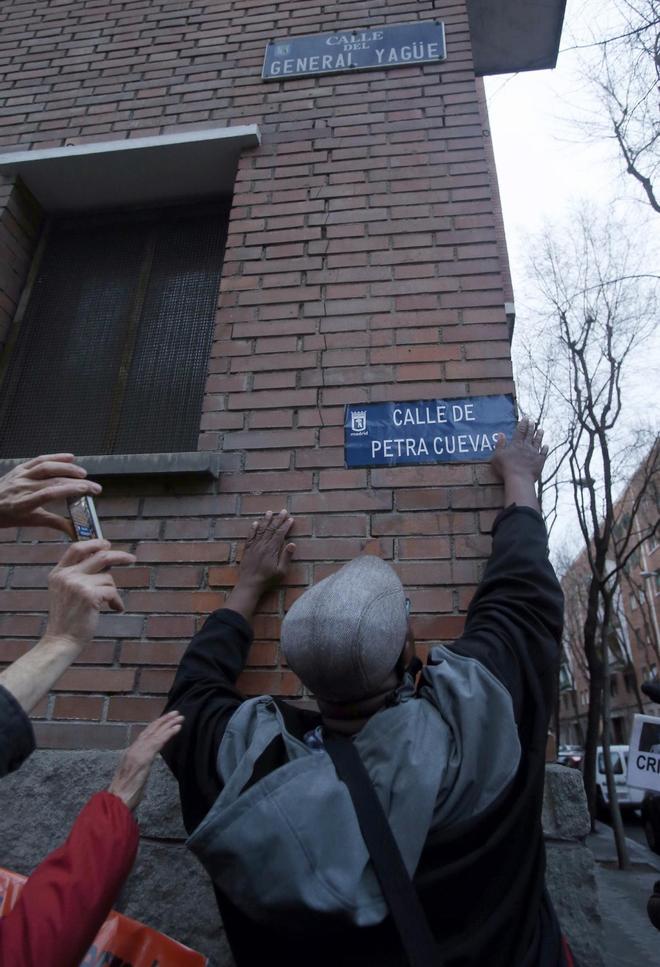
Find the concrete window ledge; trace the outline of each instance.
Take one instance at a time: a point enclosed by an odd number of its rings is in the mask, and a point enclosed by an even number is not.
[[[183,131],[166,135],[115,140],[108,142],[90,142],[64,147],[0,153],[0,174],[20,178],[46,212],[62,212],[89,211],[187,200],[232,193],[238,159],[242,150],[259,146],[260,134],[257,124],[196,131]]]
[[[76,461],[87,470],[90,477],[104,479],[138,476],[161,477],[184,475],[218,479],[220,473],[220,453],[207,451],[189,452],[78,456]],[[0,475],[4,474],[27,458],[0,460]]]

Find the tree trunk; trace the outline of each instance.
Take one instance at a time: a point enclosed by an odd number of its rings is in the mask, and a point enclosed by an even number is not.
[[[628,674],[632,674],[632,677],[635,697],[639,713],[644,713],[643,701],[635,666],[633,661],[631,661],[628,670]]]
[[[582,724],[577,691],[574,688],[571,692],[571,698],[576,719],[576,727],[578,740],[578,744],[584,748],[585,738],[584,730]]]
[[[596,789],[596,751],[601,721],[601,706],[603,685],[602,680],[602,663],[596,661],[590,669],[589,696],[589,702],[585,740],[585,752],[583,764],[583,776],[588,808],[593,828],[597,808]]]
[[[604,671],[602,709],[602,742],[611,821],[619,867],[622,871],[630,869],[630,865],[620,807],[618,801],[610,754],[610,726],[611,712],[610,679],[607,655],[604,664]],[[607,647],[603,644],[603,650]]]

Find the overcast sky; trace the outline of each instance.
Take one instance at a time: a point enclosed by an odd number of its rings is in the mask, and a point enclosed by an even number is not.
[[[590,41],[592,24],[602,30],[606,10],[613,8],[611,0],[568,0],[557,69],[486,78],[489,113],[505,222],[517,314],[516,326],[519,331],[534,325],[530,305],[535,295],[524,268],[529,239],[548,220],[555,222],[569,216],[572,204],[588,199],[595,205],[613,208],[632,221],[636,233],[650,243],[651,252],[660,252],[660,217],[651,211],[635,181],[625,173],[614,142],[591,140],[575,119],[592,116],[595,104],[579,71],[579,54],[570,48]],[[656,418],[660,408],[659,356],[660,338],[636,365],[647,370],[644,379],[637,379],[637,399],[630,420]],[[571,500],[568,494],[553,542],[557,548],[575,528]],[[658,272],[660,257],[651,255],[649,271]],[[514,366],[517,358],[514,338]]]

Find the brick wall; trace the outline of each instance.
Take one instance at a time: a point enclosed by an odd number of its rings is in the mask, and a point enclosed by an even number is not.
[[[129,481],[108,484],[98,505],[108,537],[137,554],[138,566],[121,574],[127,613],[103,616],[100,635],[38,711],[40,743],[55,747],[120,747],[135,727],[158,713],[185,643],[208,611],[220,605],[233,581],[241,541],[255,515],[285,506],[294,514],[297,552],[288,587],[270,595],[256,621],[256,643],[241,683],[247,692],[299,696],[300,684],[280,662],[278,638],[281,615],[304,588],[365,549],[392,561],[410,592],[415,632],[422,645],[457,636],[489,543],[487,532],[502,496],[487,467],[470,465],[347,471],[343,465],[343,404],[512,392],[512,378],[504,303],[511,295],[486,118],[472,68],[465,2],[304,2],[58,2],[6,0],[0,13],[0,149],[5,151],[221,126],[257,122],[264,138],[260,148],[244,153],[239,165],[200,435],[200,448],[221,451],[222,476],[217,483]],[[446,22],[448,59],[441,64],[266,83],[259,76],[266,41],[273,37],[434,18]],[[0,660],[7,662],[25,650],[44,627],[46,573],[62,552],[60,543],[34,531],[1,534]]]

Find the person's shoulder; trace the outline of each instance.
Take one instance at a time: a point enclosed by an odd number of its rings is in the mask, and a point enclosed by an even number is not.
[[[12,693],[0,684],[0,730],[3,734],[3,748],[0,748],[0,777],[16,770],[35,749],[36,743],[32,724],[27,714]]]

